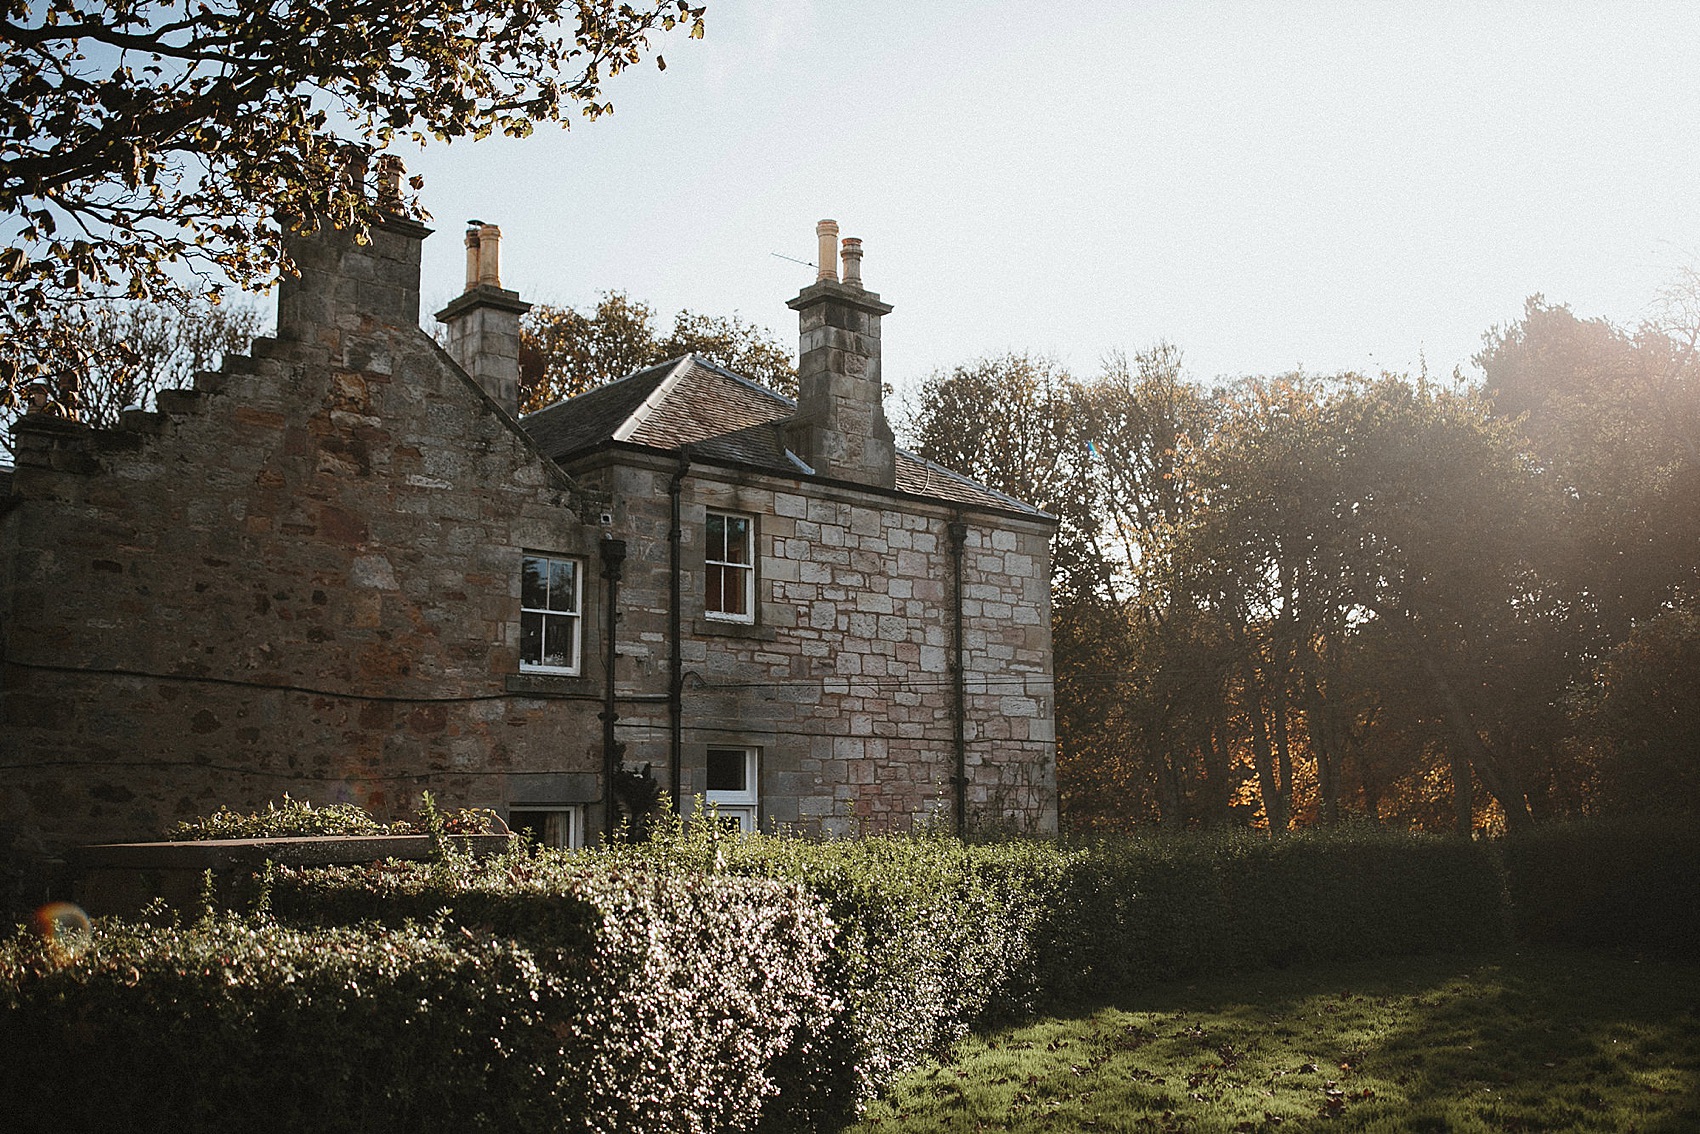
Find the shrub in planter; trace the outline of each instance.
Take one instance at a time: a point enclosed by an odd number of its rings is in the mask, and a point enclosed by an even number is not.
[[[478,834],[486,830],[494,816],[486,809],[463,809],[439,813],[428,792],[423,796],[419,816],[414,820],[399,820],[385,825],[357,805],[348,803],[315,804],[292,798],[286,793],[280,802],[268,802],[265,810],[244,814],[222,806],[211,815],[177,823],[166,832],[166,839],[179,841],[402,834],[429,834],[438,823],[445,834]]]

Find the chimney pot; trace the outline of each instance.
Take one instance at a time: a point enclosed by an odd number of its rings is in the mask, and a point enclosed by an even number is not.
[[[479,263],[478,284],[497,288],[501,287],[499,270],[501,233],[499,227],[493,224],[485,224],[479,228]]]
[[[381,205],[391,209],[399,208],[401,202],[402,180],[405,168],[400,156],[389,154],[378,155],[377,161],[378,199]]]
[[[472,291],[479,283],[480,242],[479,235],[479,226],[470,226],[465,235],[466,260],[465,275],[465,291]]]
[[[843,282],[846,286],[862,289],[861,265],[862,261],[862,241],[858,238],[845,238],[842,243],[843,275]]]
[[[838,226],[835,220],[825,219],[817,223],[817,236],[819,249],[817,282],[838,280]]]

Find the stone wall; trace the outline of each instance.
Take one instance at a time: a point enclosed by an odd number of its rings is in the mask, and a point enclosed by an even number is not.
[[[954,823],[953,571],[947,528],[954,518],[964,521],[963,585],[967,829],[971,831],[1052,834],[1057,830],[1049,609],[1049,522],[1007,513],[962,509],[892,493],[694,465],[682,484],[684,727],[682,786],[686,798],[701,794],[708,746],[758,747],[763,828],[835,834]],[[575,478],[614,496],[617,527],[645,550],[622,595],[620,683],[625,690],[665,689],[668,659],[666,578],[672,460],[604,455],[570,469]],[[757,521],[757,618],[752,626],[704,619],[704,519],[709,510],[746,514]],[[629,758],[666,767],[669,741],[664,711],[621,717]]]
[[[518,669],[519,572],[524,548],[580,555],[593,565],[599,530],[581,518],[586,501],[556,467],[534,452],[517,426],[416,328],[418,232],[402,226],[363,248],[332,240],[305,248],[303,280],[284,296],[280,333],[188,390],[161,394],[157,413],[127,412],[121,429],[101,433],[51,418],[27,417],[19,428],[14,494],[0,524],[4,666],[0,692],[0,823],[15,854],[54,853],[72,842],[155,837],[171,822],[226,806],[249,809],[287,792],[318,801],[353,800],[384,816],[408,813],[427,788],[452,805],[502,805],[527,792],[595,798],[602,756],[594,721],[600,677],[591,640],[582,678],[554,680],[549,699],[509,688]],[[586,588],[587,624],[597,624],[595,576]]]

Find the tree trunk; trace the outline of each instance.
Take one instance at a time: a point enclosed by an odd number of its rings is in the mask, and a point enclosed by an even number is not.
[[[1277,773],[1283,798],[1283,820],[1280,830],[1286,830],[1289,824],[1293,795],[1293,776],[1288,723],[1288,705],[1284,685],[1278,684],[1272,689],[1271,714]]]
[[[1206,798],[1204,818],[1207,825],[1216,826],[1225,824],[1231,815],[1231,793],[1229,760],[1224,740],[1225,722],[1219,721],[1205,730],[1200,747],[1206,779]]]
[[[1473,835],[1474,804],[1473,777],[1469,760],[1458,747],[1453,747],[1450,760],[1453,789],[1453,799],[1455,818],[1455,833],[1467,839]]]
[[[1272,834],[1285,831],[1288,825],[1287,802],[1283,795],[1277,778],[1270,735],[1264,713],[1262,698],[1254,675],[1248,672],[1246,691],[1246,710],[1250,727],[1254,761],[1266,817]]]
[[[1317,770],[1321,817],[1323,823],[1331,827],[1339,824],[1339,791],[1335,731],[1331,725],[1331,713],[1320,705],[1320,698],[1314,698],[1308,715],[1310,743]]]
[[[1443,670],[1427,649],[1419,649],[1422,663],[1439,695],[1447,722],[1453,734],[1455,743],[1453,754],[1454,765],[1455,803],[1459,800],[1459,759],[1465,760],[1465,776],[1472,767],[1501,807],[1510,831],[1524,830],[1533,824],[1526,798],[1518,788],[1514,774],[1498,761],[1482,739],[1467,708]]]

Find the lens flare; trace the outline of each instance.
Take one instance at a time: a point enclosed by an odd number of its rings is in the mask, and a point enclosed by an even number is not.
[[[73,951],[87,944],[92,936],[91,921],[81,908],[69,902],[58,901],[45,904],[34,912],[34,922],[36,930],[45,939]]]

